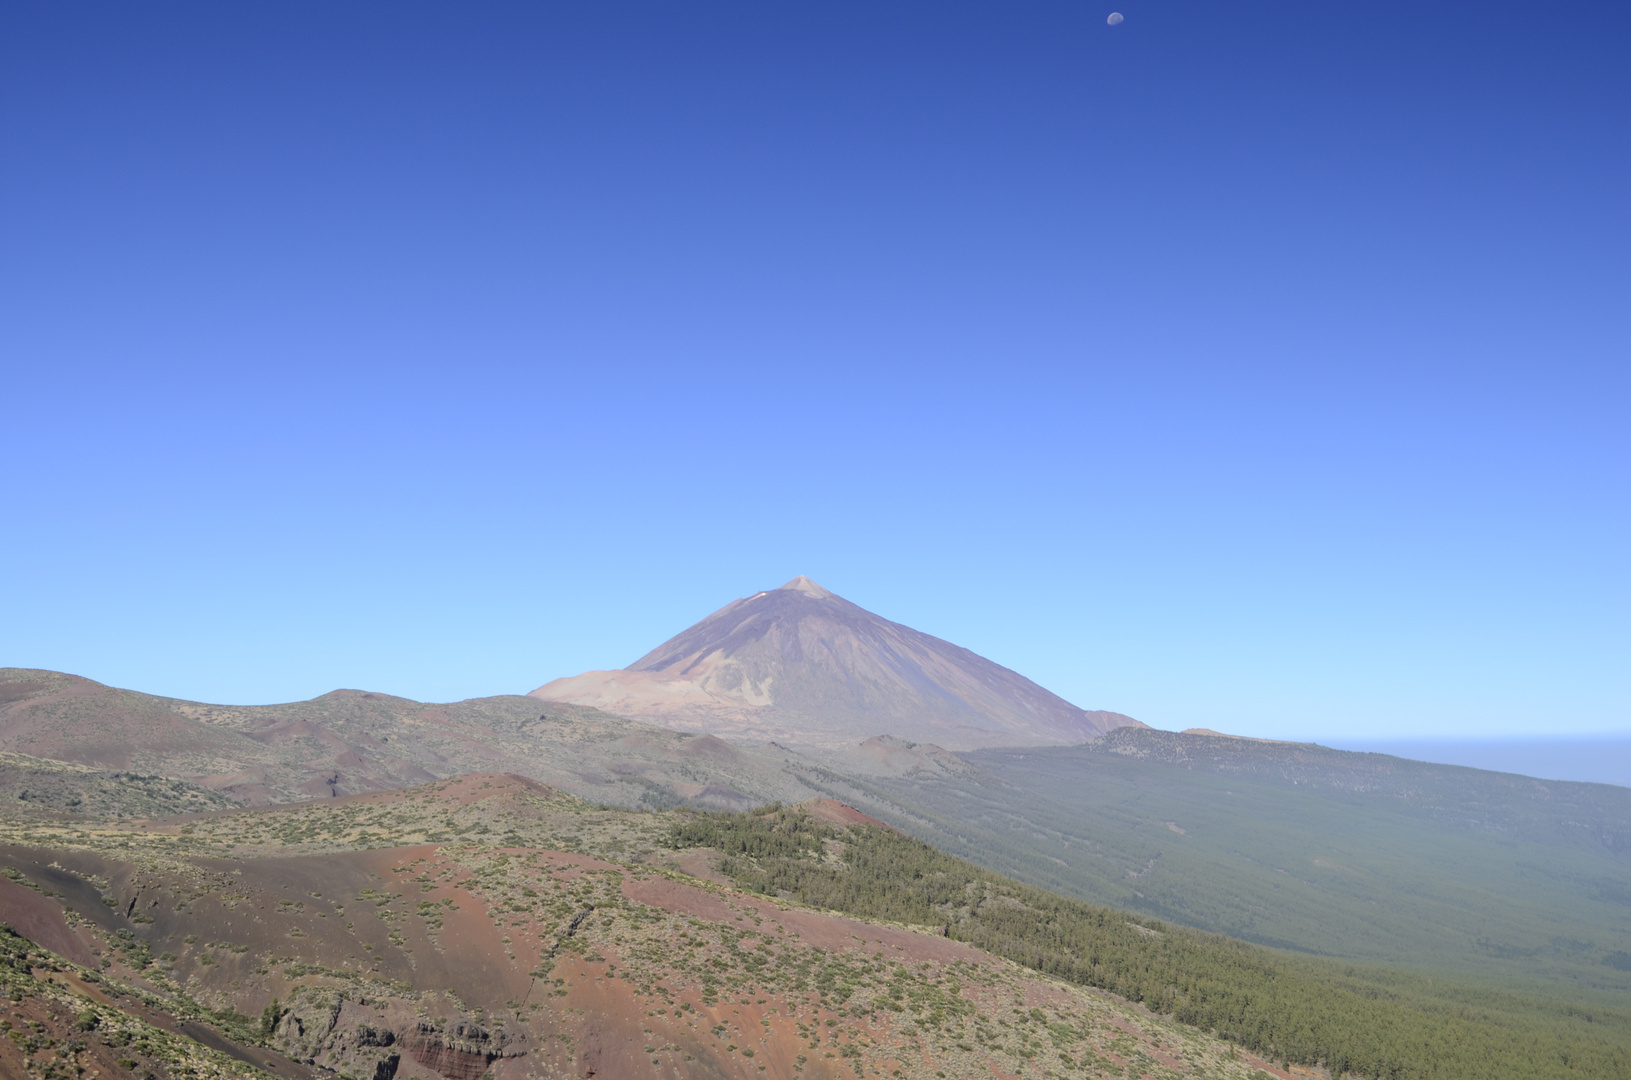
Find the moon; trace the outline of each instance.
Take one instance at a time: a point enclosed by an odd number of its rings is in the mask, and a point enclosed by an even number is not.
[[[1124,21],[1124,16],[1118,12],[1112,12],[1107,19],[1107,25],[1112,26],[1118,25]]]

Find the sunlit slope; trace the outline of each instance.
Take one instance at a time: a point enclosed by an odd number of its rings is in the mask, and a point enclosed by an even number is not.
[[[717,738],[642,724],[584,707],[509,695],[435,704],[358,690],[337,690],[308,701],[262,706],[219,705],[148,695],[52,671],[0,668],[0,794],[28,792],[40,805],[80,813],[114,810],[151,814],[200,809],[203,802],[263,804],[401,788],[429,780],[496,768],[517,772],[597,802],[629,806],[700,805],[735,809],[814,794],[783,773],[784,750],[733,746]],[[184,786],[161,793],[150,781],[161,776]],[[77,766],[89,771],[72,783],[63,779]],[[135,790],[140,779],[154,790],[145,796]],[[116,779],[120,793],[103,790]]]
[[[328,1076],[393,1080],[543,1080],[550,1077],[661,1077],[667,1080],[859,1080],[874,1077],[1155,1074],[1175,1080],[1256,1080],[1288,1072],[1197,1029],[1038,972],[930,929],[845,917],[676,873],[666,865],[696,856],[667,847],[680,817],[605,810],[515,776],[477,775],[423,787],[156,824],[31,817],[0,809],[0,909],[21,939],[0,928],[0,988],[18,1035],[0,1046],[0,1077],[55,1080],[92,1073],[178,1080],[250,1076],[237,1062],[270,1067],[288,1080]],[[226,1055],[204,1055],[188,1036],[225,1048]]]
[[[357,691],[340,691],[306,702],[257,707],[215,706],[139,694],[56,673],[0,669],[0,793],[8,804],[79,815],[166,816],[239,800],[266,801],[401,787],[416,776],[448,776],[500,765],[597,803],[659,808],[685,804],[735,809],[830,794],[985,866],[1070,895],[1249,940],[1316,954],[1417,964],[1613,994],[1631,989],[1631,791],[1608,786],[1552,782],[1310,746],[1122,728],[1086,745],[953,752],[883,736],[831,755],[741,744],[625,720],[590,708],[511,696],[435,705]]]
[[[1017,673],[961,647],[871,613],[801,576],[778,588],[735,601],[687,629],[622,670],[590,672],[553,681],[532,692],[545,701],[571,702],[678,729],[709,732],[728,738],[839,750],[879,734],[932,742],[955,749],[1076,742],[1137,721],[1113,712],[1083,710]]]
[[[1125,729],[1084,747],[978,751],[960,756],[967,769],[922,768],[860,782],[826,774],[832,792],[982,865],[1072,895],[1249,940],[1319,954],[1477,970],[1509,978],[1540,978],[1608,990],[1631,990],[1631,831],[1631,790],[1601,785],[1559,783],[1305,746]]]

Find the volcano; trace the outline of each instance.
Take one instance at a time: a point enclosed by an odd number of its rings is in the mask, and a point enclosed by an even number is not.
[[[1081,709],[1024,677],[969,650],[873,614],[800,575],[780,588],[735,601],[649,652],[626,669],[592,672],[553,681],[531,692],[536,699],[588,705],[632,719],[739,740],[768,740],[803,746],[840,748],[883,734],[952,749],[1079,743],[1118,727],[1143,724],[1119,713]]]

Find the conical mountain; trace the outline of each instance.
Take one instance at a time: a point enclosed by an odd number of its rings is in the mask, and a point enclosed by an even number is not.
[[[624,670],[591,672],[550,682],[531,693],[538,699],[591,705],[615,714],[684,730],[704,731],[731,738],[771,740],[805,746],[843,747],[880,734],[952,748],[1073,744],[1138,721],[1116,713],[1082,710],[1015,672],[960,647],[873,614],[800,576],[780,588],[735,601],[661,645]]]

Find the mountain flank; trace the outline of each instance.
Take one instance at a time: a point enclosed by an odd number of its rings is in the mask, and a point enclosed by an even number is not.
[[[50,671],[0,668],[0,809],[61,819],[65,827],[96,818],[143,819],[313,798],[327,802],[500,768],[597,804],[656,811],[677,807],[741,810],[772,803],[805,804],[829,798],[989,868],[1069,896],[1264,944],[1382,962],[1431,962],[1493,979],[1517,977],[1613,995],[1631,993],[1631,788],[1548,781],[1299,744],[1124,726],[1079,745],[952,750],[884,734],[838,750],[749,744],[622,719],[593,708],[514,695],[437,704],[352,689],[283,705],[235,707],[145,695]],[[688,852],[675,858],[687,873],[712,874]]]
[[[479,774],[417,788],[156,822],[80,823],[69,829],[0,808],[0,902],[11,926],[0,930],[0,1078],[38,1080],[101,1076],[169,1080],[248,1080],[269,1070],[287,1080],[531,1080],[656,1077],[666,1080],[936,1080],[949,1076],[1151,1074],[1182,1080],[1292,1080],[1293,1073],[1207,1032],[1080,984],[1053,978],[958,937],[936,911],[933,926],[912,926],[819,909],[670,871],[691,820],[681,815],[606,811],[515,775]],[[814,841],[830,874],[848,845],[912,843],[838,803],[753,818],[749,826]],[[1111,941],[1130,956],[1153,952],[1148,939],[1114,917]]]
[[[53,671],[0,668],[0,799],[73,814],[160,816],[234,804],[260,805],[402,788],[434,779],[501,769],[519,772],[594,802],[654,808],[683,804],[738,810],[771,801],[797,802],[819,794],[783,769],[790,752],[781,748],[734,746],[720,739],[626,720],[590,708],[509,695],[447,703],[423,703],[383,693],[339,689],[309,701],[263,706],[216,705],[144,694]]]
[[[875,615],[801,576],[778,588],[735,601],[662,644],[624,670],[591,672],[550,682],[531,692],[536,699],[587,706],[679,730],[706,731],[733,740],[772,740],[797,746],[839,749],[882,734],[956,750],[998,746],[1077,744],[1123,726],[1144,726],[1115,712],[1081,709],[1017,673],[961,647]]]
[[[526,778],[489,772],[410,788],[155,821],[57,820],[22,802],[0,814],[0,1032],[0,1078],[27,1080],[247,1080],[263,1068],[287,1080],[538,1080],[650,1076],[671,1080],[943,1080],[950,1077],[1155,1078],[1159,1080],[1475,1080],[1556,1080],[1627,1076],[1631,1023],[1620,1001],[1565,1012],[1523,995],[1279,953],[1047,893],[950,857],[835,800],[759,809],[747,815],[687,810],[634,813],[594,806]]]

